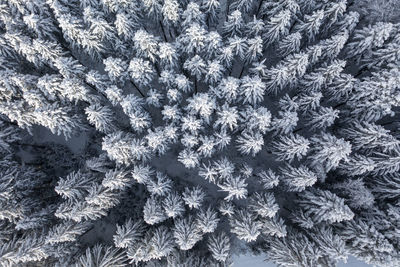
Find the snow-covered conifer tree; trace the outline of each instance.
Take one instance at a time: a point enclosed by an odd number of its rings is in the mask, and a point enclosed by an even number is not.
[[[279,54],[284,57],[294,52],[299,52],[302,36],[302,35],[298,32],[287,35],[286,37],[279,41],[279,45],[278,50]]]
[[[280,178],[275,172],[270,169],[269,169],[265,171],[262,171],[259,173],[257,175],[261,181],[262,185],[263,185],[264,189],[270,189],[276,187],[279,183]]]
[[[333,187],[339,196],[347,197],[348,201],[348,205],[352,208],[360,208],[364,207],[367,208],[372,206],[375,200],[374,196],[370,190],[366,187],[364,182],[360,178],[355,180],[351,179],[348,179],[340,183],[333,185]]]
[[[205,194],[201,188],[200,187],[196,187],[191,189],[185,188],[185,190],[183,193],[183,199],[186,205],[188,205],[190,209],[199,209],[201,206],[205,196]]]
[[[242,13],[238,10],[233,11],[229,16],[228,14],[228,18],[226,22],[224,23],[223,28],[223,32],[228,36],[233,36],[240,35],[242,31],[244,26],[244,22],[242,17]]]
[[[297,30],[306,34],[309,39],[311,40],[315,39],[316,35],[319,33],[321,25],[325,15],[323,10],[316,10],[316,11],[309,15],[305,15],[304,17],[304,21],[303,21],[297,26]]]
[[[138,165],[134,166],[133,170],[131,173],[132,177],[137,183],[146,184],[150,179],[151,175],[155,174],[154,173],[154,171],[150,166],[142,165]]]
[[[226,180],[222,183],[217,186],[223,191],[228,193],[228,196],[225,197],[226,200],[232,200],[233,198],[240,199],[246,198],[248,193],[246,180],[244,177],[238,176],[230,176],[226,178]]]
[[[116,233],[113,237],[114,243],[116,247],[121,248],[125,248],[130,246],[134,244],[134,242],[141,238],[143,234],[144,229],[142,221],[136,221],[135,223],[130,219],[127,221],[122,225],[121,226],[117,225],[117,228]]]
[[[178,160],[187,168],[192,168],[196,167],[199,163],[199,155],[195,152],[189,149],[185,149],[180,152],[178,156]]]
[[[130,135],[123,132],[115,132],[108,135],[103,138],[102,148],[107,152],[110,159],[114,160],[118,163],[123,164],[130,164],[132,154],[131,150],[131,146],[132,138]]]
[[[242,78],[241,85],[240,89],[241,89],[243,96],[243,102],[245,103],[249,103],[253,105],[254,105],[261,101],[263,98],[266,86],[265,85],[259,77],[255,76],[255,77],[246,76]]]
[[[77,223],[70,221],[66,221],[68,222],[57,225],[51,229],[46,239],[46,243],[53,244],[61,243],[66,242],[71,242],[76,241],[78,237],[84,233],[86,233],[89,227],[90,227],[90,223],[86,222],[81,223]]]
[[[299,265],[303,265],[307,266],[317,264],[318,260],[321,258],[321,254],[314,243],[307,238],[307,236],[301,233],[295,233],[297,234],[292,234],[284,238],[280,238],[276,237],[272,239],[270,246],[269,253],[269,259],[272,260],[278,264],[285,265],[290,265],[294,266]]]
[[[286,186],[288,186],[288,191],[292,191],[299,192],[304,191],[306,187],[310,187],[311,186],[317,182],[317,175],[304,166],[300,166],[297,168],[288,165],[282,168],[281,168],[279,173],[281,178],[281,179]]]
[[[55,188],[55,191],[64,198],[69,199],[82,199],[88,192],[92,185],[93,181],[93,177],[84,174],[79,171],[77,172],[73,172],[69,174],[66,178],[61,178]]]
[[[230,242],[229,237],[223,232],[221,232],[210,236],[207,245],[209,250],[212,254],[213,258],[217,260],[217,261],[224,262],[226,261],[229,255],[230,251]]]
[[[245,210],[240,210],[230,219],[231,231],[235,234],[236,234],[238,238],[247,242],[251,242],[256,240],[260,233],[261,227],[261,223],[256,220],[255,217],[249,211]]]
[[[156,173],[156,178],[154,179],[150,179],[146,182],[147,188],[148,191],[153,195],[164,196],[168,194],[171,190],[172,186],[172,181],[165,175],[159,172]]]
[[[273,152],[277,157],[278,160],[285,161],[291,161],[296,158],[300,160],[306,155],[309,149],[310,143],[307,139],[299,135],[295,135],[290,135],[281,137],[273,143]]]
[[[87,107],[85,111],[89,122],[95,126],[95,128],[101,132],[108,133],[115,131],[116,127],[114,121],[113,123],[114,118],[112,110],[106,106],[94,105]]]
[[[343,221],[350,220],[354,217],[354,214],[348,206],[344,204],[344,200],[340,198],[331,192],[318,189],[313,190],[305,191],[301,193],[301,197],[298,201],[301,208],[304,209],[306,214],[312,218],[315,223],[326,222],[330,223],[339,222]]]
[[[156,228],[150,241],[151,246],[152,250],[151,255],[152,253],[152,258],[159,259],[163,257],[168,256],[174,249],[174,242],[173,237],[171,232],[168,228],[164,226],[159,226],[161,227]]]
[[[324,134],[321,136],[312,138],[313,146],[311,149],[314,153],[309,157],[312,161],[311,165],[315,165],[322,164],[328,171],[338,166],[340,161],[344,160],[345,162],[348,158],[348,156],[351,152],[351,144],[342,139],[339,139],[332,135],[328,134]]]
[[[246,155],[250,154],[254,157],[258,152],[262,150],[262,147],[264,144],[263,136],[258,132],[255,133],[251,132],[243,132],[242,134],[237,140],[238,146],[237,144],[238,149],[242,154],[246,154]]]
[[[234,208],[235,208],[232,202],[226,201],[222,201],[219,206],[219,211],[222,215],[230,217],[231,216],[234,214]]]
[[[146,223],[151,225],[159,223],[163,221],[167,218],[164,211],[162,210],[161,201],[161,200],[155,197],[152,197],[148,198],[145,205],[143,209],[143,213],[144,219]]]
[[[257,214],[262,217],[274,217],[277,212],[278,212],[279,208],[279,207],[276,203],[275,198],[273,194],[269,192],[265,192],[267,193],[256,193],[250,197],[250,201],[249,208],[251,209]]]
[[[277,41],[283,36],[287,35],[288,33],[289,28],[291,19],[291,14],[290,10],[283,10],[271,18],[270,19],[266,24],[265,28],[265,32],[263,36],[263,40],[269,45]]]
[[[93,247],[86,250],[86,253],[79,257],[74,265],[82,267],[80,266],[112,266],[121,267],[126,265],[127,261],[125,254],[120,252],[116,249],[111,247],[106,247],[97,244]]]
[[[189,216],[183,219],[175,219],[174,224],[173,234],[175,239],[176,244],[178,245],[180,249],[184,250],[188,250],[194,247],[195,244],[201,240],[202,236],[200,232],[196,227],[196,225],[194,221],[194,218],[189,215]]]
[[[149,61],[146,61],[140,58],[134,58],[130,61],[128,69],[131,74],[132,81],[140,85],[144,86],[149,84],[152,79],[153,74],[154,76],[154,71],[152,67],[151,66]]]
[[[369,225],[366,221],[359,219],[357,220],[352,220],[343,224],[340,230],[340,235],[346,243],[349,242],[349,245],[346,246],[353,251],[353,253],[368,263],[371,264],[383,263],[384,264],[389,263],[398,264],[398,259],[392,257],[394,250],[393,246],[388,239],[373,226]]]
[[[203,233],[210,233],[214,232],[218,225],[219,220],[218,215],[214,210],[209,207],[206,209],[201,209],[199,213],[197,215],[196,222],[198,226]]]
[[[184,205],[184,203],[181,197],[176,193],[172,192],[173,193],[168,194],[166,198],[163,201],[163,207],[168,217],[170,217],[174,218],[179,216],[183,214],[185,210]]]
[[[287,236],[287,228],[283,219],[277,215],[273,216],[275,217],[268,218],[270,217],[263,218],[260,220],[262,224],[261,232],[265,235],[281,237],[280,238]]]
[[[385,42],[390,36],[393,29],[393,23],[385,23],[381,22],[374,25],[369,25],[366,27],[355,31],[350,43],[346,47],[349,57],[356,57],[360,60],[364,56],[369,56],[373,49],[377,48],[382,47]]]

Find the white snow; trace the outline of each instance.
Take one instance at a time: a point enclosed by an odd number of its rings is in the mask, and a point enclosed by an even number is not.
[[[233,256],[233,266],[236,267],[277,267],[277,265],[269,261],[266,261],[266,255],[264,254],[258,255],[254,255],[247,253],[248,254],[244,254],[237,256],[238,255]],[[372,267],[372,265],[367,264],[353,257],[349,257],[347,261],[347,263],[341,262],[336,266],[338,267]]]

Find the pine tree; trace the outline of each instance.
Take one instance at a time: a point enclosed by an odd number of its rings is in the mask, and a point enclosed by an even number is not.
[[[188,54],[197,53],[204,49],[206,38],[206,30],[200,25],[196,23],[192,23],[190,26],[185,29],[185,33],[184,34],[179,36],[180,40],[179,39],[180,43],[184,46],[181,49]]]
[[[109,188],[106,188],[101,185],[95,185],[90,188],[89,193],[86,197],[85,200],[89,205],[94,206],[100,207],[103,209],[109,209],[119,204],[119,200],[117,196],[117,191],[114,191]]]
[[[118,252],[118,250],[111,247],[104,247],[101,245],[96,245],[93,247],[87,249],[85,254],[79,257],[76,262],[76,266],[88,266],[92,267],[97,266],[111,266],[120,267],[125,266],[127,261],[126,256],[122,253]]]
[[[146,30],[140,29],[134,33],[133,41],[135,51],[136,51],[138,57],[143,57],[148,58],[153,63],[156,59],[157,49],[157,44],[158,46],[159,39],[150,33],[149,34]],[[133,59],[138,60],[142,62],[147,62],[140,59],[142,58],[135,58]],[[145,64],[148,65],[148,63]],[[149,0],[152,1],[154,0]]]
[[[203,25],[204,23],[204,14],[201,12],[199,4],[198,4],[194,2],[187,3],[186,10],[182,13],[183,21],[182,23],[184,27],[187,25],[194,23],[198,23],[199,25]]]
[[[320,107],[315,111],[310,111],[309,114],[309,118],[306,126],[310,126],[312,130],[313,129],[319,129],[324,130],[328,127],[334,124],[335,118],[336,120],[339,116],[339,112],[338,111],[333,109],[333,108]]]
[[[167,227],[161,226],[157,228],[156,228],[150,241],[151,246],[152,250],[151,255],[152,253],[152,258],[159,259],[163,257],[168,256],[174,249],[174,242],[173,237],[171,232]]]
[[[17,264],[21,264],[33,261],[39,261],[44,260],[49,257],[49,247],[44,246],[44,235],[27,235],[24,236],[16,242],[16,239],[11,239],[2,249],[3,254],[0,260],[4,264],[10,266]]]
[[[134,242],[140,239],[143,235],[144,230],[143,223],[142,221],[136,221],[135,223],[130,219],[127,221],[122,225],[121,226],[117,225],[117,228],[116,233],[113,237],[114,243],[116,247],[121,248],[125,248],[129,247],[134,244]]]
[[[216,127],[220,126],[221,130],[226,130],[227,128],[231,131],[233,131],[238,125],[238,123],[239,115],[236,107],[230,107],[225,103],[220,109],[217,113],[218,117],[218,118],[215,122]]]
[[[247,242],[251,242],[256,240],[260,233],[261,227],[261,223],[255,220],[254,216],[248,211],[246,210],[239,210],[230,220],[231,232],[237,235],[238,238]]]
[[[138,165],[134,166],[133,170],[131,173],[132,177],[137,183],[146,184],[150,179],[151,175],[155,174],[154,173],[154,172],[150,166],[142,165]]]
[[[224,199],[229,201],[233,199],[233,198],[240,199],[246,198],[248,193],[246,179],[240,176],[230,176],[225,179],[227,180],[217,186],[223,191],[228,193],[228,197],[227,195]]]
[[[262,184],[264,189],[270,189],[275,187],[279,184],[279,180],[280,178],[275,172],[270,169],[266,170],[268,171],[263,171],[257,174],[257,175],[261,181]]]
[[[328,134],[324,134],[319,137],[314,137],[310,140],[315,144],[311,149],[314,153],[310,157],[313,161],[312,165],[322,164],[326,169],[328,171],[338,166],[340,161],[342,160],[346,161],[348,158],[348,156],[351,152],[351,143],[347,142],[342,139],[339,139],[332,135]]]
[[[356,154],[352,157],[350,157],[348,161],[344,163],[342,167],[341,167],[346,174],[350,176],[355,176],[365,174],[371,172],[375,169],[376,164],[373,159],[365,156],[361,156],[360,154]]]
[[[276,263],[281,265],[294,266],[311,266],[316,265],[321,257],[321,251],[317,248],[315,244],[310,241],[304,234],[300,233],[295,233],[297,234],[292,234],[284,238],[276,238],[272,239],[268,253],[268,258]]]
[[[146,182],[147,186],[147,190],[153,195],[158,196],[164,196],[168,194],[171,190],[172,186],[172,181],[165,175],[159,172],[156,173],[156,178],[154,179],[150,179]]]
[[[291,132],[293,132],[294,128],[296,127],[299,120],[297,112],[284,111],[286,112],[279,111],[279,117],[275,117],[273,121],[272,122],[272,127],[276,132],[278,134],[287,134]]]
[[[398,12],[397,14],[398,3],[395,1],[370,0],[369,0],[368,1],[359,3],[357,3],[357,10],[362,14],[368,14],[368,22],[381,21],[390,21],[394,22],[398,21]]]
[[[164,3],[161,10],[164,18],[164,20],[167,24],[170,22],[174,24],[178,22],[179,18],[179,5],[178,1],[174,0],[168,0],[164,2]]]
[[[230,217],[234,214],[234,208],[235,208],[232,202],[226,201],[221,201],[219,207],[219,211],[222,215]]]
[[[68,220],[68,219],[72,220],[76,222],[81,222],[81,221],[90,219],[93,220],[103,217],[107,214],[108,207],[103,207],[93,204],[91,205],[85,201],[75,201],[69,200],[60,204],[56,212],[55,211],[55,216],[61,219]]]
[[[64,198],[68,199],[77,200],[81,199],[87,194],[91,187],[93,182],[94,177],[89,176],[91,175],[85,175],[79,171],[77,172],[73,172],[64,179],[60,179],[56,187],[55,186],[55,191]]]
[[[115,124],[113,120],[114,115],[111,109],[106,106],[97,105],[88,106],[85,110],[87,117],[90,123],[94,125],[96,129],[107,134],[108,133],[114,132],[116,128]]]
[[[261,221],[262,225],[261,232],[265,235],[275,236],[281,238],[286,236],[287,235],[287,231],[286,226],[283,220],[277,215],[274,216],[270,218],[263,218]]]
[[[262,107],[256,108],[252,108],[250,107],[241,113],[242,118],[241,119],[245,124],[247,129],[255,131],[260,132],[264,134],[269,130],[272,123],[271,124],[271,119],[272,117],[270,111],[266,108]]]
[[[217,261],[224,262],[226,261],[229,255],[230,251],[230,241],[228,237],[224,232],[221,232],[210,236],[209,237],[207,245],[209,250],[212,254],[213,258],[217,260]]]
[[[372,264],[396,264],[399,262],[397,257],[392,257],[394,250],[393,245],[387,240],[383,234],[378,231],[374,226],[370,226],[364,221],[359,219],[350,221],[343,225],[340,230],[340,234],[343,239],[348,247],[353,253],[362,259],[367,263]]]
[[[242,17],[242,13],[238,10],[233,11],[229,16],[228,14],[228,18],[227,20],[224,24],[223,26],[223,30],[224,34],[231,37],[234,36],[240,35],[244,27],[244,21]]]
[[[108,157],[112,160],[116,160],[117,163],[122,164],[126,164],[126,165],[130,164],[131,158],[132,153],[130,147],[130,143],[132,142],[132,138],[130,135],[123,132],[115,132],[108,135],[103,138],[102,149],[108,152]]]
[[[283,57],[285,57],[292,53],[296,53],[299,52],[302,36],[299,32],[297,32],[288,35],[281,40],[279,42],[278,53]]]
[[[151,197],[149,198],[148,198],[145,205],[144,206],[143,211],[144,221],[148,224],[153,225],[161,222],[167,219],[165,213],[162,209],[161,202],[161,200],[155,197]]]
[[[81,223],[77,223],[70,221],[66,221],[68,222],[57,225],[53,228],[50,231],[47,237],[45,242],[51,244],[55,244],[65,242],[71,242],[76,241],[78,237],[84,233],[86,233],[90,226],[90,223],[86,222]]]
[[[189,206],[190,209],[199,209],[201,206],[205,196],[205,194],[201,188],[199,187],[192,188],[194,189],[185,188],[185,190],[182,195],[183,195],[182,199],[184,200],[185,204]]]
[[[344,204],[344,200],[338,197],[334,194],[325,190],[315,189],[302,192],[301,197],[298,201],[300,207],[304,209],[306,215],[311,216],[312,220],[316,223],[325,222],[331,223],[344,221],[351,220],[354,216],[354,214],[348,206]]]
[[[283,10],[271,18],[270,19],[266,24],[265,30],[265,34],[263,36],[264,42],[265,42],[269,45],[277,41],[283,36],[289,35],[288,34],[291,18],[291,14],[290,10]]]
[[[390,131],[381,126],[374,123],[370,123],[364,122],[363,123],[355,122],[352,126],[345,130],[344,131],[348,139],[352,141],[352,146],[357,150],[369,151],[378,148],[385,152],[396,150],[399,142],[394,136],[390,134]]]
[[[278,160],[283,161],[287,161],[291,162],[292,160],[296,158],[300,160],[306,155],[309,149],[310,143],[308,140],[301,136],[296,134],[297,135],[290,135],[281,137],[272,144],[273,149],[273,153],[276,155]]]
[[[277,212],[278,212],[279,208],[277,204],[274,196],[273,193],[268,192],[264,193],[259,193],[255,192],[250,198],[250,201],[249,208],[254,212],[260,216],[263,217],[274,217]]]
[[[379,180],[371,182],[374,186],[371,190],[380,197],[385,198],[396,198],[399,189],[398,182],[399,178],[397,174],[385,174],[381,176]]]
[[[363,207],[367,208],[372,207],[375,201],[375,198],[371,191],[367,188],[364,182],[360,179],[348,179],[340,183],[334,184],[333,187],[336,191],[338,195],[344,197],[348,199],[347,203],[348,203],[349,207],[358,209]]]
[[[215,19],[217,15],[217,14],[220,10],[220,2],[217,0],[203,0],[202,3],[202,7],[204,11],[205,9],[205,13],[209,14],[209,17],[210,15],[212,19]]]
[[[108,57],[107,59],[103,60],[103,62],[105,66],[105,70],[107,73],[110,79],[117,82],[123,82],[127,79],[126,72],[127,68],[128,70],[128,63],[123,60],[119,58]]]
[[[128,173],[126,171],[120,170],[111,170],[106,173],[104,178],[102,181],[102,186],[111,190],[122,190],[131,185],[131,181],[130,177],[127,177]]]
[[[151,66],[149,61],[144,60],[141,58],[134,58],[130,61],[128,69],[131,75],[133,82],[139,84],[137,85],[145,86],[149,84],[152,79],[154,72],[153,68]]]
[[[307,34],[307,36],[311,41],[315,39],[315,36],[319,33],[325,14],[323,10],[317,10],[310,15],[305,15],[304,20],[302,23],[298,24],[297,29],[299,31],[303,32]]]
[[[350,43],[346,45],[347,52],[349,57],[356,58],[359,60],[363,57],[369,56],[372,51],[377,48],[382,47],[385,42],[390,36],[393,29],[393,23],[383,23],[381,22],[374,25],[370,25],[362,29],[355,31]]]
[[[199,230],[200,229],[196,229],[196,225],[194,222],[194,218],[190,216],[185,217],[187,218],[181,219],[175,219],[174,224],[174,228],[173,233],[175,240],[175,241],[182,250],[188,250],[194,247],[195,244],[201,240],[202,236]]]
[[[172,217],[173,218],[177,217],[181,215],[185,212],[184,203],[181,197],[176,193],[172,192],[173,193],[169,193],[163,201],[163,207],[168,217]]]
[[[217,214],[214,210],[209,207],[206,209],[201,209],[197,215],[196,222],[197,225],[201,231],[201,232],[206,233],[210,233],[214,232],[218,225],[219,221],[218,215]]]
[[[261,151],[264,144],[263,136],[258,132],[252,133],[254,132],[243,132],[241,136],[237,139],[238,146],[237,146],[239,151],[243,154],[247,155],[250,154],[254,157],[257,153]]]
[[[246,76],[242,78],[240,90],[243,92],[243,102],[245,103],[249,103],[253,105],[255,105],[263,100],[264,93],[266,88],[265,85],[260,78],[256,76],[252,77],[248,76]]]
[[[347,251],[344,240],[340,236],[333,233],[333,229],[329,227],[320,227],[314,232],[310,234],[312,240],[317,244],[319,248],[321,248],[323,254],[328,256],[328,257],[336,262],[342,261],[346,262],[347,258]]]
[[[199,165],[199,158],[198,154],[193,151],[192,151],[189,149],[185,149],[180,152],[178,156],[178,161],[179,161],[187,168],[193,168]]]

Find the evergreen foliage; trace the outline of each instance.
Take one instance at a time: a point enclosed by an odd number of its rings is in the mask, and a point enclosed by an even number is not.
[[[267,258],[282,266],[334,266],[351,255],[376,266],[400,266],[400,140],[399,136],[400,76],[400,47],[399,2],[394,0],[136,0],[0,0],[0,266],[230,266],[233,254],[245,247],[264,252]]]

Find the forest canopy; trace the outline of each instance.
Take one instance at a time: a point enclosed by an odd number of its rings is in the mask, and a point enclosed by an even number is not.
[[[334,266],[352,256],[372,265],[393,267],[400,266],[400,58],[400,2],[395,0],[96,0],[0,0],[0,266],[74,266],[81,267],[164,266],[232,266],[232,256],[246,252],[259,253],[280,266]]]

